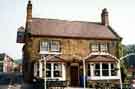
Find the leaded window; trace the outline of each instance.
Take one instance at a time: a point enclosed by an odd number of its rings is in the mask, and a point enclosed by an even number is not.
[[[62,75],[62,65],[60,64],[54,64],[54,70],[53,74],[54,72],[54,77],[61,77]]]
[[[99,45],[97,44],[91,44],[91,48],[92,52],[98,52],[99,50]]]
[[[103,52],[107,52],[108,50],[107,44],[106,43],[104,44],[100,44],[100,51]]]
[[[41,41],[40,47],[40,51],[43,52],[60,52],[60,41],[54,40],[43,40],[45,41]]]
[[[111,64],[111,76],[116,76],[117,74],[117,69],[116,64]]]
[[[100,64],[95,64],[95,76],[100,76]]]
[[[91,70],[90,72],[91,67],[90,69],[90,64],[88,64],[87,68],[88,66],[88,72],[87,70],[88,76],[91,76]]]
[[[51,77],[51,64],[47,64],[46,67],[46,77]]]
[[[105,76],[109,76],[109,65],[107,64],[102,64],[102,75]]]

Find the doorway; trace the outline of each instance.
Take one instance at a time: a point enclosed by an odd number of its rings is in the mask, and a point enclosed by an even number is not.
[[[70,72],[71,82],[71,86],[75,87],[79,86],[79,67],[77,66],[71,66],[70,68]]]

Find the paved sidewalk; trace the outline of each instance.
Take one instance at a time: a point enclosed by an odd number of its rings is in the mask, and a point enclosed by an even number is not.
[[[77,87],[79,88],[75,87],[67,87],[63,89],[96,89],[94,88],[81,88]]]

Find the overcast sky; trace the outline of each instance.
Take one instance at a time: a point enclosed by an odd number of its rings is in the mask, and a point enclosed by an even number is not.
[[[101,20],[101,11],[103,8],[107,8],[109,13],[109,20],[110,24],[115,30],[123,39],[122,43],[125,44],[135,44],[135,0],[32,0],[33,8],[33,17],[48,18],[58,19],[73,20],[85,21],[96,22],[100,22]],[[29,0],[0,0],[0,53],[6,53],[10,56],[16,59],[21,58],[22,56],[21,52],[22,50],[22,44],[17,44],[16,42],[16,38],[17,28],[19,28],[21,26],[25,26],[26,9],[27,1]]]

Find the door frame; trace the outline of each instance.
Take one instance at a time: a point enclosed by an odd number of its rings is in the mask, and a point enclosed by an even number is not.
[[[71,68],[73,67],[77,67],[78,69],[77,73],[78,75],[78,82],[77,86],[72,86],[75,87],[76,87],[80,85],[80,81],[79,76],[80,76],[79,71],[79,63],[71,63],[70,66],[70,83],[72,87],[71,81],[71,77],[72,79],[71,74]]]

